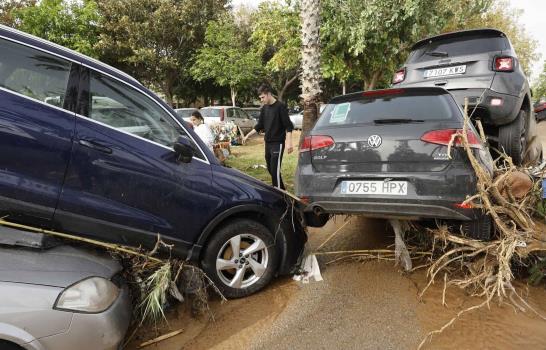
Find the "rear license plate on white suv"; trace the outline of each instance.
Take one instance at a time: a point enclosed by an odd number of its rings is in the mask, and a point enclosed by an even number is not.
[[[407,195],[408,187],[407,181],[343,181],[341,184],[341,194],[362,194],[385,195]]]
[[[458,65],[460,66],[456,66],[441,68],[432,69],[424,71],[424,78],[436,77],[452,75],[463,74],[466,72],[466,65]]]

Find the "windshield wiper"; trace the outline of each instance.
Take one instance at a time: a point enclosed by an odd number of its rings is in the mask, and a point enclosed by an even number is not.
[[[423,120],[412,119],[402,118],[389,118],[387,119],[377,119],[372,121],[376,124],[399,124],[418,123],[422,123],[425,121]]]
[[[437,51],[430,51],[432,52],[427,52],[424,54],[436,57],[447,57],[449,56],[447,52]]]

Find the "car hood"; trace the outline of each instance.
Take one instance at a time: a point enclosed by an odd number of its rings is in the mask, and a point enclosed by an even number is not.
[[[38,250],[23,248],[0,248],[0,281],[6,282],[23,283],[52,286],[64,288],[81,280],[93,276],[97,276],[109,279],[122,269],[120,264],[107,255],[69,246],[59,246],[46,250]]]

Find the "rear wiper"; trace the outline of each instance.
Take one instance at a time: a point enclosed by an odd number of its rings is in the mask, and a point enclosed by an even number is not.
[[[448,55],[448,53],[447,52],[437,51],[430,51],[432,52],[427,52],[424,54],[436,57],[447,57]]]
[[[425,121],[423,120],[412,119],[396,118],[390,118],[388,119],[377,119],[372,121],[376,124],[399,124],[418,123],[422,123]]]

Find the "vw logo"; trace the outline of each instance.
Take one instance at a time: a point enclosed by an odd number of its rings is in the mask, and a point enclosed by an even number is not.
[[[368,139],[367,141],[369,146],[373,148],[377,148],[378,147],[382,144],[382,140],[380,136],[378,135],[371,135]]]

